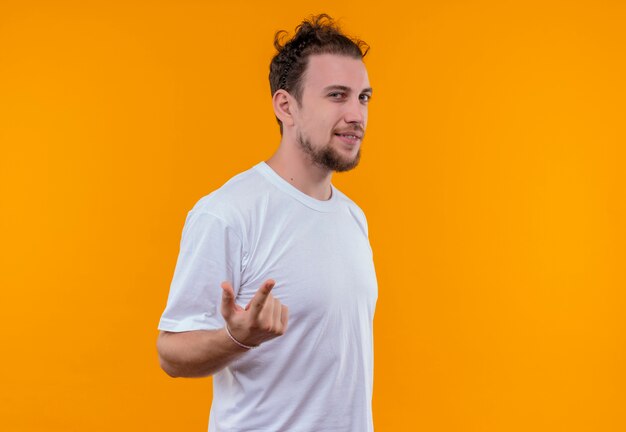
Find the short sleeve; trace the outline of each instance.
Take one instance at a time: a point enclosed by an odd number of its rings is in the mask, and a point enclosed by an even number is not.
[[[179,253],[169,293],[167,304],[158,326],[159,330],[175,332],[217,329],[223,327],[224,323],[220,310],[222,294],[221,281],[230,281],[237,294],[241,283],[241,273],[243,249],[241,240],[233,228],[220,218],[204,211],[191,210],[187,216],[182,234]]]

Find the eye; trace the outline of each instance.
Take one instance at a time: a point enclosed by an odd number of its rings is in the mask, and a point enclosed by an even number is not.
[[[369,94],[361,94],[359,97],[361,101],[362,102],[366,103],[370,101],[371,99],[371,95]]]
[[[338,99],[336,100],[343,99],[345,95],[345,93],[341,92],[330,92],[328,96],[333,99]]]

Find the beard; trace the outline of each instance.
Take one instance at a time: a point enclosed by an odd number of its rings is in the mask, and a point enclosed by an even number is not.
[[[319,149],[314,149],[309,140],[299,133],[297,137],[297,141],[301,148],[315,164],[324,168],[337,172],[343,172],[348,171],[354,168],[359,164],[361,155],[361,147],[357,152],[354,158],[350,159],[345,158],[330,145],[330,143]]]

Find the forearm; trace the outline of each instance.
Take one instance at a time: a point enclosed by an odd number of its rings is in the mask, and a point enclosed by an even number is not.
[[[201,330],[176,333],[172,332],[161,332],[158,337],[157,348],[162,369],[169,375],[173,377],[200,377],[212,375],[223,368],[246,352],[245,348],[240,347],[231,340],[224,329],[217,330]]]

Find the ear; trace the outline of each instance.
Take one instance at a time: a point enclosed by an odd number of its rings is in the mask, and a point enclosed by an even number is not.
[[[274,112],[276,116],[283,124],[283,126],[292,126],[294,123],[293,117],[294,111],[297,109],[295,100],[288,92],[283,89],[275,91],[273,98],[273,106]]]

